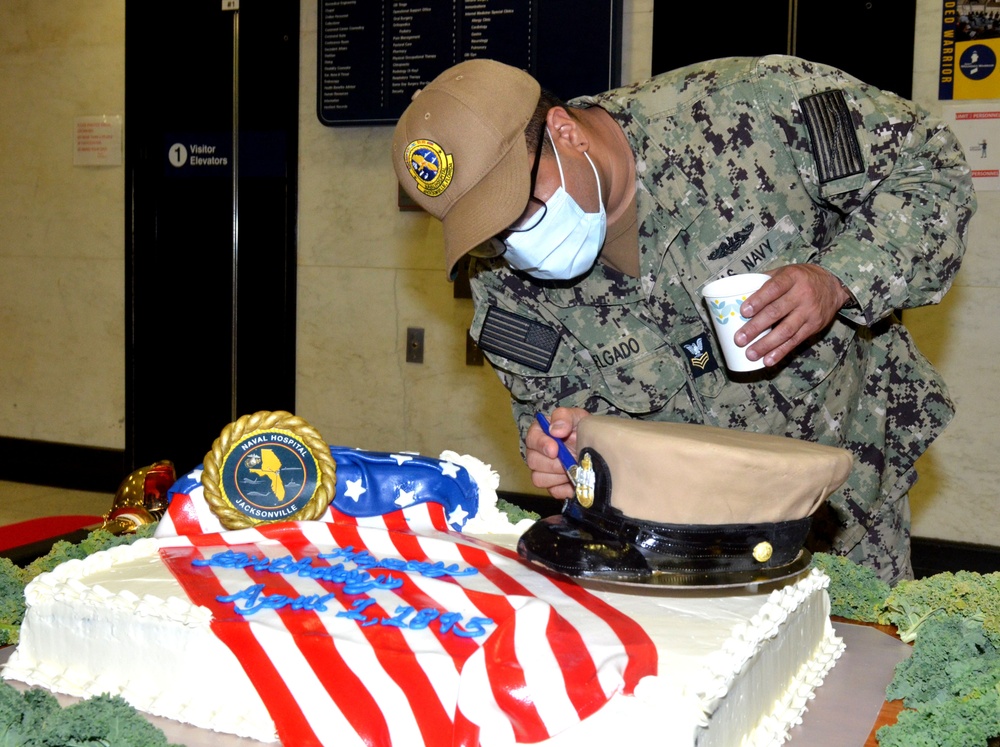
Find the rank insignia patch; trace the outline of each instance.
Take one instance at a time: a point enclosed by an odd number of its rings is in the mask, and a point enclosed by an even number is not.
[[[713,354],[712,349],[704,333],[682,343],[694,378],[698,378],[703,375],[718,369],[718,363]]]

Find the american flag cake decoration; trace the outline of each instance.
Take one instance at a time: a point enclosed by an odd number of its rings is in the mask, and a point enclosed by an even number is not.
[[[657,652],[650,638],[634,620],[566,578],[533,572],[525,576],[526,564],[514,551],[459,532],[478,511],[481,476],[467,458],[447,452],[440,459],[327,446],[336,468],[331,500],[317,520],[254,521],[250,526],[231,528],[208,499],[207,468],[184,475],[172,489],[169,509],[157,529],[160,556],[192,602],[212,612],[211,631],[236,655],[271,715],[282,744],[332,746],[347,728],[369,745],[399,745],[419,734],[424,745],[477,745],[483,733],[505,734],[516,744],[542,741],[589,717],[619,692],[631,693],[641,678],[656,673]],[[226,455],[238,479],[269,478],[240,487],[257,506],[268,504],[258,493],[276,485],[265,466],[264,449],[293,448],[273,435],[282,430],[258,417],[255,429],[242,427],[227,447],[212,450]],[[301,457],[278,475],[287,492],[297,490]]]

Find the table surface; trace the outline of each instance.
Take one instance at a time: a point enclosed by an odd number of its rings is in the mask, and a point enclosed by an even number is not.
[[[878,747],[878,741],[876,737],[877,730],[883,726],[895,724],[897,718],[899,714],[903,709],[903,701],[899,700],[885,702],[883,706],[868,738],[864,744],[864,747]]]

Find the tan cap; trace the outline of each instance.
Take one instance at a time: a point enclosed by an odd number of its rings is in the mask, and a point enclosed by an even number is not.
[[[847,479],[853,464],[852,454],[846,450],[796,439],[702,425],[643,421],[607,416],[592,416],[580,421],[576,443],[579,455],[590,449],[604,460],[610,473],[610,506],[633,518],[669,524],[733,524],[789,521],[811,516],[826,498]]]
[[[423,209],[443,221],[446,267],[450,277],[456,262],[472,248],[504,230],[522,213],[529,199],[531,165],[523,132],[536,108],[541,88],[532,76],[517,68],[487,59],[470,59],[445,71],[416,94],[396,125],[391,153],[397,176],[406,193]]]
[[[577,488],[575,498],[565,502],[561,514],[540,519],[519,538],[518,551],[521,556],[541,566],[569,575],[630,583],[709,586],[781,580],[804,571],[810,554],[804,548],[816,509],[847,479],[854,461],[850,451],[789,438],[690,424],[640,421],[597,415],[581,419],[577,432],[578,467],[572,469]]]

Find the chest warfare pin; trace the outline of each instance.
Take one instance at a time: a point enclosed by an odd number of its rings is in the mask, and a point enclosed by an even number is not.
[[[314,520],[323,515],[335,493],[336,467],[329,448],[315,429],[302,419],[283,411],[263,411],[242,417],[224,428],[205,458],[202,479],[206,501],[226,529],[240,529],[273,522]]]
[[[454,165],[452,156],[446,153],[441,146],[431,140],[419,139],[410,143],[405,150],[404,157],[408,171],[415,181],[419,191],[430,197],[436,197],[443,193],[451,183],[454,173]]]

